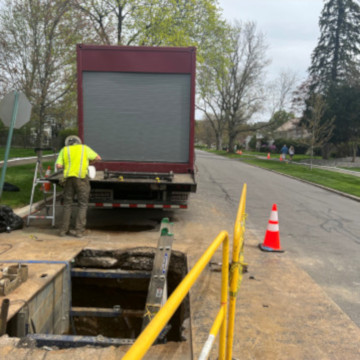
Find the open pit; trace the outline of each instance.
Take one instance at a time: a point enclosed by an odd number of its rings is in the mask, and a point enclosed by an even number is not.
[[[141,332],[152,267],[156,248],[140,247],[126,250],[97,250],[88,249],[82,250],[71,262],[58,262],[63,268],[53,276],[42,270],[38,280],[44,282],[42,286],[34,297],[20,306],[17,312],[7,324],[6,333],[11,337],[20,337],[19,347],[53,347],[60,348],[79,347],[88,345],[97,346],[118,346],[131,344]],[[189,334],[189,321],[184,321],[190,317],[189,296],[187,296],[169,322],[165,336],[158,339],[158,343],[189,341],[184,334]],[[187,258],[182,252],[172,251],[169,266],[167,280],[167,287],[168,297],[187,274]],[[45,265],[39,261],[37,266]],[[27,286],[25,282],[22,286]]]

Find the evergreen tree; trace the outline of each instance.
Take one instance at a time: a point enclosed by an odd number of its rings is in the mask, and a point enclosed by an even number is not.
[[[345,143],[349,144],[352,150],[353,160],[354,162],[358,145],[360,142],[360,83],[354,83],[350,84],[346,84],[332,88],[327,97],[328,108],[325,114],[326,118],[335,117],[335,130],[331,139],[331,142],[337,144]]]
[[[322,11],[319,23],[321,35],[318,44],[312,55],[312,63],[309,69],[309,73],[311,78],[311,85],[310,90],[313,92],[319,92],[323,93],[331,87],[341,84],[348,78],[349,74],[358,71],[358,64],[356,64],[356,58],[360,53],[360,38],[359,34],[360,22],[360,7],[356,1],[352,0],[327,0]]]

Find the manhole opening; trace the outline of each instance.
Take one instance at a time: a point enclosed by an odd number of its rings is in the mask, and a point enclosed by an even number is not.
[[[99,346],[122,345],[131,343],[141,333],[151,272],[156,249],[143,247],[123,251],[83,250],[74,260],[71,265],[71,281],[60,281],[60,275],[34,300],[34,304],[30,303],[20,311],[7,324],[7,335],[22,338],[19,346],[23,347],[46,346],[55,346],[59,348],[75,347],[89,345]],[[190,311],[188,294],[170,320],[165,338],[160,342],[177,341],[187,341],[189,321],[184,321],[189,318]],[[169,266],[167,280],[167,292],[169,297],[187,273],[187,260],[185,254],[172,250]],[[40,297],[43,305],[41,309],[37,307]],[[61,289],[61,282],[66,288]],[[66,269],[61,276],[65,276]],[[65,304],[67,311],[63,311]]]
[[[155,251],[153,248],[142,248],[124,252],[114,252],[85,250],[74,260],[73,269],[88,270],[86,276],[72,277],[72,308],[95,308],[119,310],[124,315],[118,316],[101,317],[95,316],[73,316],[73,323],[70,329],[70,334],[89,336],[96,336],[100,334],[106,337],[130,339],[135,339],[141,332],[144,312]],[[172,251],[167,278],[168,297],[172,293],[185,276],[187,272],[186,256],[180,252]],[[168,323],[172,326],[166,336],[167,341],[183,341],[183,321],[189,317],[189,300],[187,296]],[[106,278],[105,276],[111,277],[114,269],[123,271],[124,278]],[[91,270],[98,270],[103,271],[105,277],[91,277]]]

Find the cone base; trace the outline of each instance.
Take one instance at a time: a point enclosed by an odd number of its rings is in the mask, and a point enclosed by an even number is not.
[[[284,252],[284,250],[280,249],[275,249],[262,245],[264,244],[259,244],[259,248],[263,251],[268,252]]]

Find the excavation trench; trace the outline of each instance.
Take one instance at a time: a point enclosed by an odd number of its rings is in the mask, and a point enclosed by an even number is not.
[[[11,336],[23,338],[18,345],[25,347],[55,346],[59,348],[76,347],[88,345],[102,346],[130,344],[141,333],[154,255],[156,249],[147,247],[110,251],[85,249],[71,262],[71,268],[64,269],[61,294],[55,300],[42,302],[46,308],[41,309],[42,316],[38,315],[38,308],[35,314],[35,306],[30,303],[8,322],[7,333]],[[186,341],[187,327],[190,312],[188,295],[186,297],[169,322],[165,336],[157,342],[161,343],[172,341]],[[169,266],[167,280],[167,292],[169,297],[187,273],[187,262],[185,254],[172,250]],[[46,297],[48,292],[44,288],[44,294],[39,296]],[[60,282],[57,277],[54,281]]]

